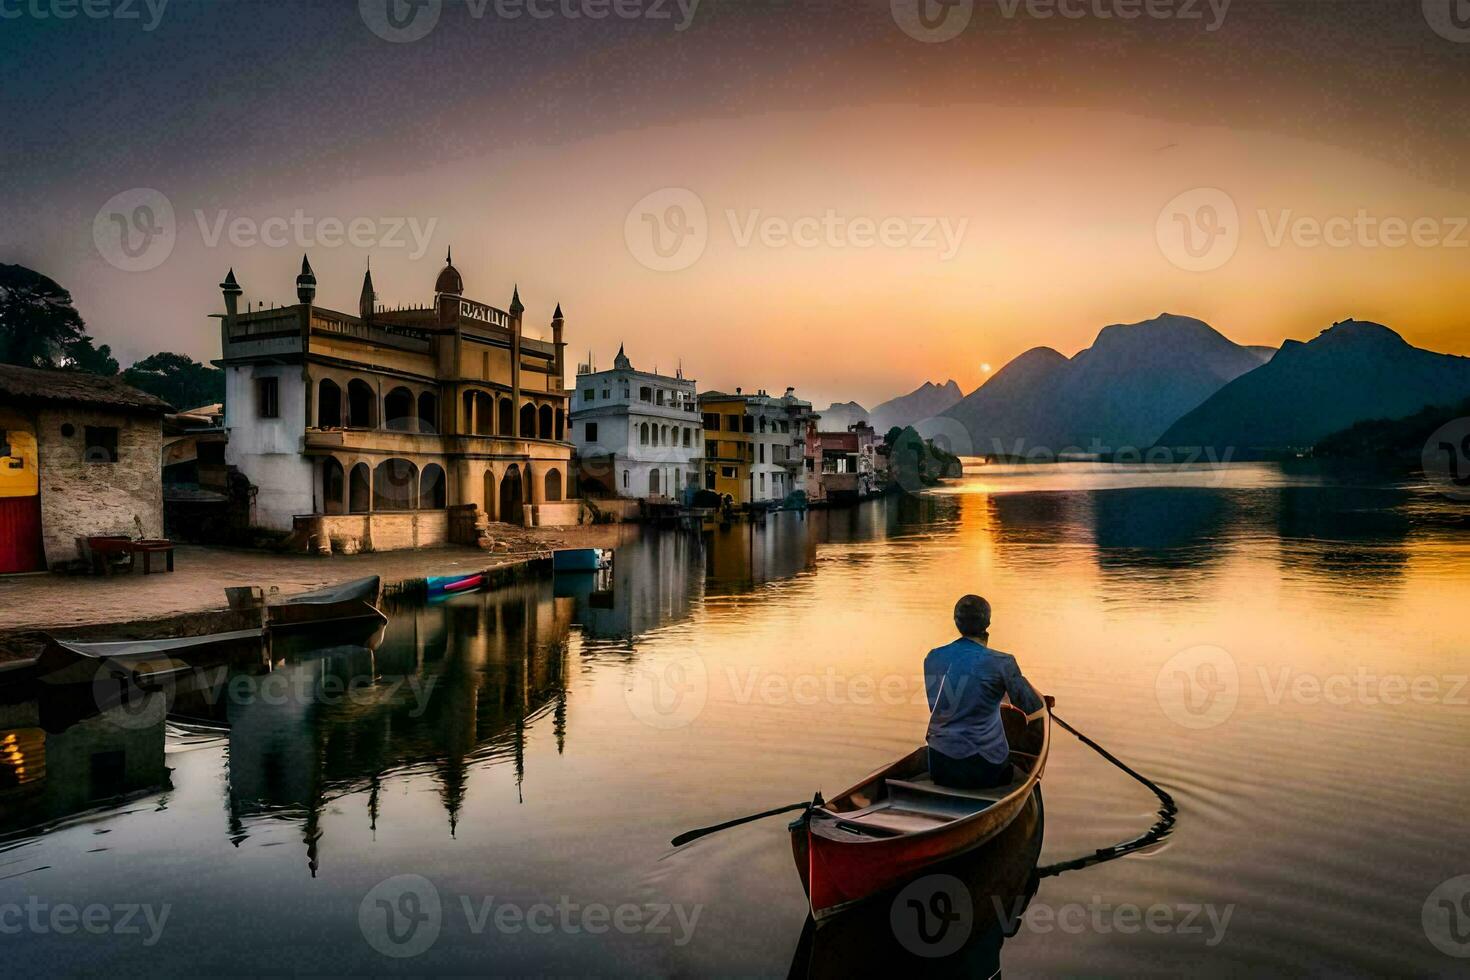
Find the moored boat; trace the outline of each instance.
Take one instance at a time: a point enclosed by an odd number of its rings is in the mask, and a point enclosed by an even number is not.
[[[36,661],[35,676],[43,683],[51,685],[88,684],[109,676],[141,684],[156,683],[188,671],[201,663],[225,658],[260,647],[263,631],[255,628],[206,635],[159,639],[87,642],[51,638]]]
[[[928,774],[927,748],[921,747],[826,802],[817,802],[790,826],[795,863],[809,898],[812,917],[818,920],[896,886],[940,862],[969,851],[998,836],[1021,812],[1043,773],[1049,749],[1050,713],[1046,708],[1030,719],[1018,709],[1004,704],[1002,716],[1011,750],[1014,778],[1007,786],[985,789],[959,789],[936,785]]]
[[[553,553],[553,569],[555,573],[572,572],[594,572],[610,566],[612,559],[611,549],[591,548],[578,548],[576,549],[560,549]]]
[[[476,591],[484,586],[486,576],[482,571],[467,574],[430,576],[426,578],[428,596],[432,598]]]
[[[329,624],[374,620],[386,623],[388,618],[377,608],[381,597],[381,584],[379,576],[370,576],[328,588],[293,596],[267,606],[267,626],[273,630],[308,628]]]

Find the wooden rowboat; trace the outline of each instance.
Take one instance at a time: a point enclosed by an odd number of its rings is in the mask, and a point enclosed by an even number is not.
[[[351,622],[377,621],[386,624],[387,618],[377,607],[381,597],[381,582],[377,575],[320,590],[296,595],[267,607],[267,625],[273,631],[308,628]]]
[[[1042,775],[1049,750],[1050,714],[1045,708],[1032,719],[1010,705],[1002,705],[1002,718],[1010,745],[1015,777],[1009,785],[990,789],[958,789],[935,785],[928,773],[927,748],[921,747],[902,759],[874,773],[828,802],[817,802],[790,826],[795,863],[810,901],[811,914],[818,922],[845,908],[901,884],[939,863],[980,846],[1000,834],[1021,812]]]
[[[140,684],[155,684],[186,673],[202,663],[215,662],[260,649],[263,633],[260,627],[200,636],[143,640],[84,642],[51,638],[37,661],[36,672],[41,682],[51,685],[90,684],[109,677]]]

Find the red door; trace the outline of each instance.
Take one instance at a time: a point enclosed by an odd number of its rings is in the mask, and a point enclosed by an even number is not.
[[[0,574],[7,573],[36,571],[44,568],[44,559],[42,546],[40,497],[37,495],[10,497],[0,496]]]

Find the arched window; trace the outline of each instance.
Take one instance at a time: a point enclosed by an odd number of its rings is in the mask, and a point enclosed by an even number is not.
[[[639,445],[647,445],[649,438],[649,428],[646,422],[639,425]]]
[[[406,387],[398,387],[389,391],[384,400],[384,412],[385,428],[396,431],[413,431],[416,419],[416,407],[413,393]]]
[[[669,426],[666,425],[661,427],[662,444],[667,445],[670,443],[669,432]]]
[[[460,431],[465,434],[472,434],[476,432],[475,408],[476,404],[476,392],[466,390],[462,396],[462,417]]]
[[[330,379],[323,379],[318,386],[317,411],[317,427],[322,428],[338,428],[342,426],[342,395],[340,387]]]
[[[444,509],[447,504],[447,489],[444,469],[440,465],[431,463],[424,467],[420,480],[418,503],[419,509]]]
[[[373,388],[366,382],[360,379],[352,379],[347,385],[347,399],[348,405],[347,426],[351,428],[375,428],[377,424],[376,396]]]
[[[496,426],[496,434],[505,437],[514,437],[514,412],[511,400],[507,398],[501,398],[498,404],[498,414]]]
[[[475,434],[479,435],[488,436],[493,434],[495,403],[493,396],[485,392],[476,392],[474,396],[475,404]]]
[[[650,428],[651,442],[653,446],[659,446],[659,426],[656,424],[652,424]]]
[[[523,520],[523,493],[521,472],[517,464],[512,464],[501,478],[499,496],[499,511],[498,518],[501,522],[520,524]]]
[[[536,438],[536,406],[531,403],[527,403],[520,408],[520,437],[525,438]]]
[[[497,519],[496,507],[497,503],[496,492],[496,479],[493,470],[486,469],[483,478],[483,508],[488,520],[492,521]]]
[[[425,433],[435,433],[439,431],[438,416],[438,398],[433,392],[422,392],[418,398],[418,431]]]
[[[322,460],[321,469],[321,513],[329,515],[343,514],[344,510],[344,497],[345,474],[340,461],[333,457],[327,457]]]
[[[416,465],[407,460],[395,458],[380,462],[373,473],[373,510],[413,510],[417,505],[418,473]]]
[[[548,405],[542,405],[539,409],[538,413],[539,429],[539,438],[549,440],[553,438],[553,409]]]
[[[650,495],[658,495],[660,492],[660,475],[659,470],[655,469],[650,471],[649,476],[649,491]]]
[[[351,513],[366,513],[370,510],[372,498],[370,484],[370,471],[367,463],[358,463],[352,468],[349,481],[349,489],[348,506]]]
[[[562,476],[559,470],[554,468],[547,471],[544,480],[544,492],[545,500],[549,502],[558,502],[562,500],[563,494],[563,483]]]
[[[558,407],[555,412],[555,431],[554,438],[558,441],[563,441],[565,437],[565,414],[563,408]]]
[[[683,428],[682,446],[685,448],[691,448],[691,435],[693,430],[687,428]]]

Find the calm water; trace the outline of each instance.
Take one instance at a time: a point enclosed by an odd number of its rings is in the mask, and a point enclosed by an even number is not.
[[[1452,879],[1470,873],[1466,608],[1470,595],[1470,511],[1426,489],[1245,465],[1209,472],[1080,466],[980,469],[946,490],[696,536],[627,532],[610,581],[567,580],[395,611],[383,637],[324,650],[277,646],[266,657],[98,712],[89,690],[0,705],[0,927],[8,974],[109,972],[770,975],[841,972],[899,952],[886,907],[811,933],[782,816],[669,849],[669,838],[688,829],[843,788],[923,740],[922,653],[950,638],[949,607],[965,590],[987,594],[996,610],[992,644],[1015,654],[1061,715],[1166,787],[1181,807],[1177,829],[1163,844],[1123,859],[1025,882],[1032,870],[1141,834],[1156,816],[1152,795],[1059,731],[1038,805],[1012,829],[1005,845],[955,870],[976,896],[967,947],[926,970],[1017,974],[1457,973],[1467,966],[1438,947],[1470,946],[1470,905]],[[1017,910],[1034,888],[1018,927],[996,928],[991,896]]]

